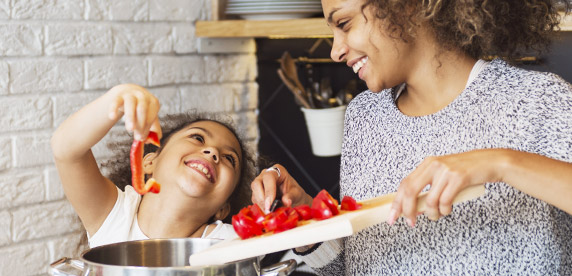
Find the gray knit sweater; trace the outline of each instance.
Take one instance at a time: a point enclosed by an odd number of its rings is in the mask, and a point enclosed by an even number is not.
[[[427,156],[451,154],[484,148],[507,148],[536,153],[572,163],[572,86],[554,74],[529,71],[513,67],[498,59],[491,62],[463,92],[448,106],[435,114],[419,117],[407,117],[396,108],[394,88],[379,93],[363,92],[351,102],[347,110],[341,165],[341,195],[349,195],[359,200],[395,192],[401,180],[407,175]],[[452,214],[435,222],[421,215],[415,228],[408,227],[402,218],[392,227],[384,223],[371,227],[338,242],[339,247],[324,244],[306,257],[319,273],[327,275],[572,275],[572,216],[546,203],[531,197],[503,183],[487,183],[484,197],[454,206]]]

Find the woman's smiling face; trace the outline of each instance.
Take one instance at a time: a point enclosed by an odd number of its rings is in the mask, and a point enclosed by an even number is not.
[[[165,187],[161,192],[178,194],[182,194],[189,197],[198,198],[216,206],[222,206],[234,190],[240,178],[242,154],[239,142],[233,133],[223,125],[213,121],[198,121],[177,132],[170,137],[159,154],[152,162],[154,163],[152,174],[155,179]]]
[[[374,8],[370,5],[364,7],[365,0],[322,0],[322,6],[326,20],[334,35],[334,41],[331,52],[332,59],[338,62],[345,61],[358,75],[360,79],[364,80],[371,91],[378,92],[384,89],[393,87],[406,81],[408,69],[414,60],[411,55],[413,44],[405,42],[399,38],[391,38],[386,31],[386,25],[383,20],[376,18]]]

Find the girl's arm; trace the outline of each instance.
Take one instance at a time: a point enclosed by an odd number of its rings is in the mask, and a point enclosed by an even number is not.
[[[117,198],[117,191],[115,185],[108,179],[101,174],[97,163],[90,149],[101,140],[118,120],[125,114],[125,125],[127,130],[134,133],[134,137],[141,140],[145,139],[150,129],[160,134],[160,130],[157,117],[159,106],[158,100],[145,89],[139,86],[130,84],[123,84],[113,88],[66,119],[55,132],[51,140],[51,144],[56,166],[58,170],[65,194],[79,216],[88,233],[92,235],[97,231],[113,207]]]

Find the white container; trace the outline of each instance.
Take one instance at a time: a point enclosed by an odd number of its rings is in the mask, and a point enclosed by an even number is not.
[[[313,109],[301,108],[305,118],[311,142],[312,151],[314,155],[324,157],[341,155],[341,149],[343,136],[344,118],[346,106],[339,106],[339,107],[320,109]]]

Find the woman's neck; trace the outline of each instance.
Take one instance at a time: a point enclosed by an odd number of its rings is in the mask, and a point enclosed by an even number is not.
[[[414,64],[410,67],[412,70],[406,81],[407,87],[401,94],[397,100],[397,106],[403,113],[409,116],[422,116],[435,113],[443,109],[462,93],[465,87],[471,71],[477,60],[459,52],[451,51],[440,51],[436,48],[432,50],[426,45],[435,45],[429,40],[422,41],[417,41],[417,45],[424,48],[419,49],[416,54]]]
[[[150,194],[142,198],[137,215],[139,226],[144,234],[150,238],[171,238],[194,237],[201,237],[207,225],[208,218],[203,214],[209,214],[205,210],[201,210],[197,208],[191,209],[187,208],[178,210],[172,202],[164,204],[158,200],[160,198]]]

